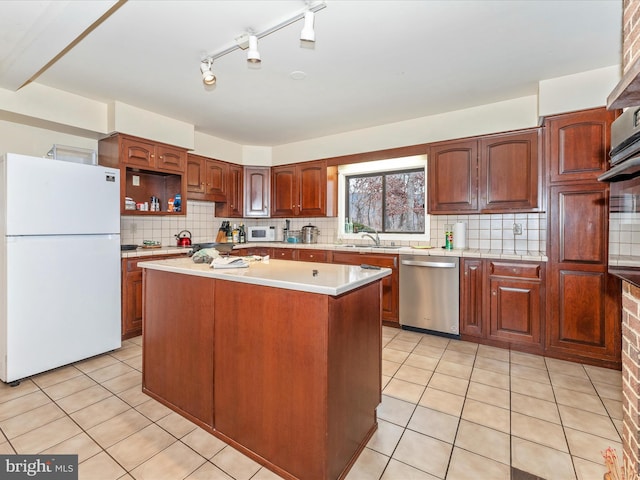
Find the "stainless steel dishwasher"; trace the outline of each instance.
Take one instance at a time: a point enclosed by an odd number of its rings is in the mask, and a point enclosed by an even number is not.
[[[459,258],[443,256],[407,255],[400,255],[399,301],[399,320],[403,329],[421,331],[451,337],[459,337]]]

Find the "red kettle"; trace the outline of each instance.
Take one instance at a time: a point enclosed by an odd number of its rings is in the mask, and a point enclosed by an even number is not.
[[[177,246],[183,247],[187,247],[191,246],[191,234],[188,230],[184,230],[175,235],[175,236],[177,240]]]

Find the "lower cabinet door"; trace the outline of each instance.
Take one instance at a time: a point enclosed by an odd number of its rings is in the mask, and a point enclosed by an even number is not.
[[[484,275],[483,260],[477,259],[464,259],[463,257],[461,268],[462,277],[460,283],[460,333],[463,335],[471,335],[479,337],[483,337],[485,333],[483,326],[483,279]]]
[[[539,282],[514,279],[496,278],[489,278],[490,292],[490,325],[489,338],[512,342],[542,345],[540,316],[542,312],[540,302],[541,295]]]
[[[620,314],[620,280],[604,271],[592,267],[590,272],[586,267],[582,268],[559,268],[550,276],[551,286],[549,317],[549,324],[546,349],[557,354],[576,355],[613,362],[617,366],[620,361],[621,325]]]
[[[122,320],[122,338],[125,339],[140,335],[142,332],[142,271],[138,268],[137,271],[129,272],[125,275],[126,282],[123,283],[124,289]]]

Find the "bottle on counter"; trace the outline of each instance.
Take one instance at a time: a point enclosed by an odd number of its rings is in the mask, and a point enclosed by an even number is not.
[[[226,232],[226,243],[233,243],[233,231],[230,225],[230,224],[227,223]]]
[[[239,236],[240,236],[240,232],[236,224],[233,225],[232,234],[232,243],[236,243],[234,244],[240,243]]]
[[[246,243],[246,234],[244,224],[241,223],[239,229],[239,243],[242,244]]]

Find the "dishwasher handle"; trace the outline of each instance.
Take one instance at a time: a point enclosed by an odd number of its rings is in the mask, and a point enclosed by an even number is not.
[[[400,265],[415,266],[419,267],[436,268],[456,268],[456,262],[436,262],[413,260],[402,260]]]

